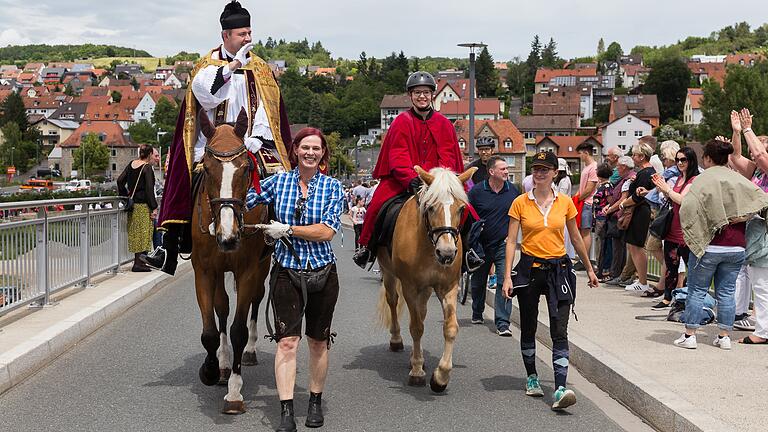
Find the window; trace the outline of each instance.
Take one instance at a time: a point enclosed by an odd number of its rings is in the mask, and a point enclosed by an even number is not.
[[[619,137],[623,137],[627,136],[627,131],[618,131],[618,135]]]
[[[459,146],[460,148],[464,148],[465,146],[465,141],[462,139],[460,139],[459,142]]]
[[[515,160],[517,159],[513,156],[511,157],[506,157],[505,159],[508,165],[508,167],[515,167],[516,163]]]
[[[527,139],[534,139],[535,137],[535,132],[524,132],[524,138]]]
[[[116,157],[117,156],[117,152],[115,148],[111,149],[111,155],[112,157]]]
[[[632,121],[632,117],[630,116],[628,117],[627,118],[627,123],[631,123]]]
[[[505,148],[510,149],[512,148],[512,141],[508,139],[508,140],[505,141]]]
[[[635,132],[634,130],[634,136],[639,138],[643,136],[643,131],[636,130]]]
[[[111,170],[113,171],[117,171],[117,167],[115,163],[114,163],[110,166],[112,166]]]

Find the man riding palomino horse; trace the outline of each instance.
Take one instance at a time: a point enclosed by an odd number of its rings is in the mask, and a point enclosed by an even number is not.
[[[222,44],[203,57],[191,72],[192,81],[181,107],[170,152],[165,188],[158,221],[158,228],[165,231],[163,244],[141,259],[152,267],[173,275],[176,269],[178,252],[191,252],[190,228],[192,209],[192,188],[199,174],[207,139],[201,132],[197,117],[198,110],[203,109],[215,126],[235,121],[243,108],[249,118],[244,143],[257,168],[254,181],[257,185],[259,177],[290,169],[286,147],[291,142],[289,124],[278,84],[265,61],[249,52],[253,46],[251,37],[250,14],[235,0],[226,5],[220,17]]]
[[[390,199],[406,192],[415,194],[423,184],[413,167],[417,165],[428,171],[436,167],[446,168],[456,173],[463,173],[463,159],[454,127],[446,117],[433,109],[432,102],[437,86],[433,75],[423,71],[417,71],[410,75],[406,83],[406,88],[412,104],[412,108],[396,117],[386,135],[372,176],[380,181],[368,207],[359,241],[360,248],[353,257],[354,263],[363,268],[375,259],[375,251],[369,248],[379,212]],[[473,267],[479,263],[468,262],[468,267]]]

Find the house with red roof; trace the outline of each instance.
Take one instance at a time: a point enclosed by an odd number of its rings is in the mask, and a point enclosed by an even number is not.
[[[382,131],[386,131],[397,116],[401,113],[410,109],[412,105],[409,96],[406,94],[400,94],[398,95],[384,95],[380,104],[381,118],[381,127]]]
[[[501,112],[503,109],[501,102],[495,98],[480,98],[475,100],[475,120],[497,120],[501,118]],[[456,100],[443,103],[438,111],[451,121],[462,119],[469,120],[469,99],[463,100]]]
[[[652,69],[640,64],[627,64],[620,67],[622,77],[623,87],[631,89],[643,85]]]
[[[640,94],[638,95],[615,95],[612,100],[609,113],[609,122],[612,122],[619,118],[621,118],[628,114],[631,114],[651,124],[654,129],[660,126],[660,116],[657,95],[646,95]]]
[[[702,117],[701,105],[703,98],[703,90],[699,88],[688,88],[684,108],[684,124],[697,125],[701,123]]]
[[[509,179],[513,182],[521,182],[524,177],[526,151],[523,136],[512,121],[507,119],[499,119],[495,120],[475,120],[474,130],[475,134],[474,140],[475,144],[479,139],[492,141],[495,145],[495,153],[505,159],[509,167]],[[458,144],[466,158],[468,154],[469,132],[469,120],[459,119],[454,124],[458,140]]]
[[[116,178],[121,173],[125,166],[138,156],[138,150],[139,144],[134,142],[128,133],[117,122],[107,121],[85,121],[66,139],[58,147],[61,151],[61,160],[51,160],[52,164],[58,163],[63,175],[72,176],[73,157],[74,151],[80,146],[83,139],[89,134],[95,134],[98,138],[110,150],[110,159],[106,170],[102,174],[108,177]]]
[[[597,77],[597,68],[560,69],[542,68],[537,69],[534,81],[535,85],[535,93],[540,93],[548,90],[552,79],[562,77]]]
[[[437,80],[437,91],[436,89],[433,105],[436,111],[440,111],[442,103],[453,101],[467,100],[469,93],[469,79],[450,79],[442,78]],[[475,88],[475,98],[478,96]]]
[[[694,76],[700,84],[709,79],[718,82],[722,87],[727,73],[725,63],[715,62],[709,62],[705,63],[699,62],[688,62],[688,66]]]

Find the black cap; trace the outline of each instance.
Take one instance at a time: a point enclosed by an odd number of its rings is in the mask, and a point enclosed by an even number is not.
[[[250,13],[244,8],[241,5],[238,1],[234,0],[226,5],[220,17],[220,22],[223,30],[227,30],[239,28],[250,27]]]
[[[531,163],[531,167],[539,166],[543,166],[552,169],[556,170],[558,167],[558,163],[557,156],[552,152],[547,151],[543,151],[535,154]]]

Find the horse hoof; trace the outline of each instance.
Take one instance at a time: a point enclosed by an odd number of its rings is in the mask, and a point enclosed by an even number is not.
[[[253,366],[258,365],[257,355],[256,352],[250,352],[244,351],[242,355],[241,364],[247,366]]]
[[[206,364],[202,364],[199,370],[199,377],[202,383],[207,386],[212,386],[218,383],[220,375],[220,371],[217,365],[212,368],[206,368]]]
[[[409,376],[408,384],[409,386],[418,387],[422,387],[426,385],[426,382],[425,377],[421,376]]]
[[[389,349],[393,352],[400,352],[404,350],[404,346],[403,342],[399,342],[395,343],[394,342],[390,342]]]
[[[443,385],[438,384],[435,380],[434,373],[433,373],[430,380],[430,387],[433,392],[437,393],[441,393],[445,391],[447,387],[447,383]]]
[[[218,385],[227,385],[229,379],[231,374],[231,369],[227,368],[223,369],[220,369],[219,379],[218,381]]]
[[[225,401],[224,408],[223,406],[222,412],[223,414],[232,415],[237,415],[242,414],[246,412],[244,401]]]

